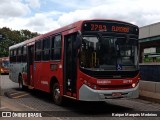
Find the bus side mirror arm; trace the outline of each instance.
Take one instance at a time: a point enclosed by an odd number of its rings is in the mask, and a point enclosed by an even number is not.
[[[80,31],[78,31],[76,38],[76,40],[74,45],[74,49],[76,49],[76,50],[80,48],[82,43],[82,35]]]

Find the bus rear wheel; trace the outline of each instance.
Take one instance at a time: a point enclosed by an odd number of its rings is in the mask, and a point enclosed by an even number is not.
[[[60,88],[58,83],[56,83],[53,85],[52,94],[54,103],[58,105],[62,105],[62,97],[60,93]]]

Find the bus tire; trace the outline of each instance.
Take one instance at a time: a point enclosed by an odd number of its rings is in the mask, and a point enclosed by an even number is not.
[[[56,105],[62,105],[62,96],[60,94],[60,88],[58,83],[56,83],[53,85],[52,94],[53,100]]]

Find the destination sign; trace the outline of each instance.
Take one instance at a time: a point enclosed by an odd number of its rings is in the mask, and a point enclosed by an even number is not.
[[[85,22],[82,27],[82,31],[85,31],[83,32],[88,31],[88,32],[91,31],[100,31],[113,32],[122,33],[137,34],[139,33],[138,29],[139,28],[133,25],[121,22],[110,22],[112,21],[106,22],[98,22],[100,21],[96,22],[91,21],[89,22]]]
[[[119,26],[112,26],[112,29],[111,30],[116,32],[120,32],[129,33],[130,29],[129,27]]]

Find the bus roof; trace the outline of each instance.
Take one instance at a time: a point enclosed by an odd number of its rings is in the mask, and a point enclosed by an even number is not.
[[[80,29],[81,27],[81,23],[84,21],[78,21],[76,22],[63,27],[49,32],[44,34],[42,34],[36,37],[29,39],[17,44],[10,46],[9,49],[13,49],[18,47],[21,46],[22,46],[28,43],[31,43],[37,40],[42,39],[46,37],[50,36],[54,34],[58,34],[63,32],[67,30],[69,30],[75,28]]]
[[[127,22],[117,20],[105,19],[92,19],[90,20],[81,20],[65,26],[61,28],[54,30],[44,34],[42,34],[36,37],[29,39],[17,44],[10,46],[9,49],[13,49],[18,47],[21,46],[25,45],[26,44],[31,43],[37,40],[39,40],[52,35],[54,34],[58,34],[74,28],[78,30],[80,30],[82,26],[83,21],[84,22],[91,21],[101,21],[116,22],[120,22],[126,24],[127,24],[138,27],[138,26],[135,25]]]

